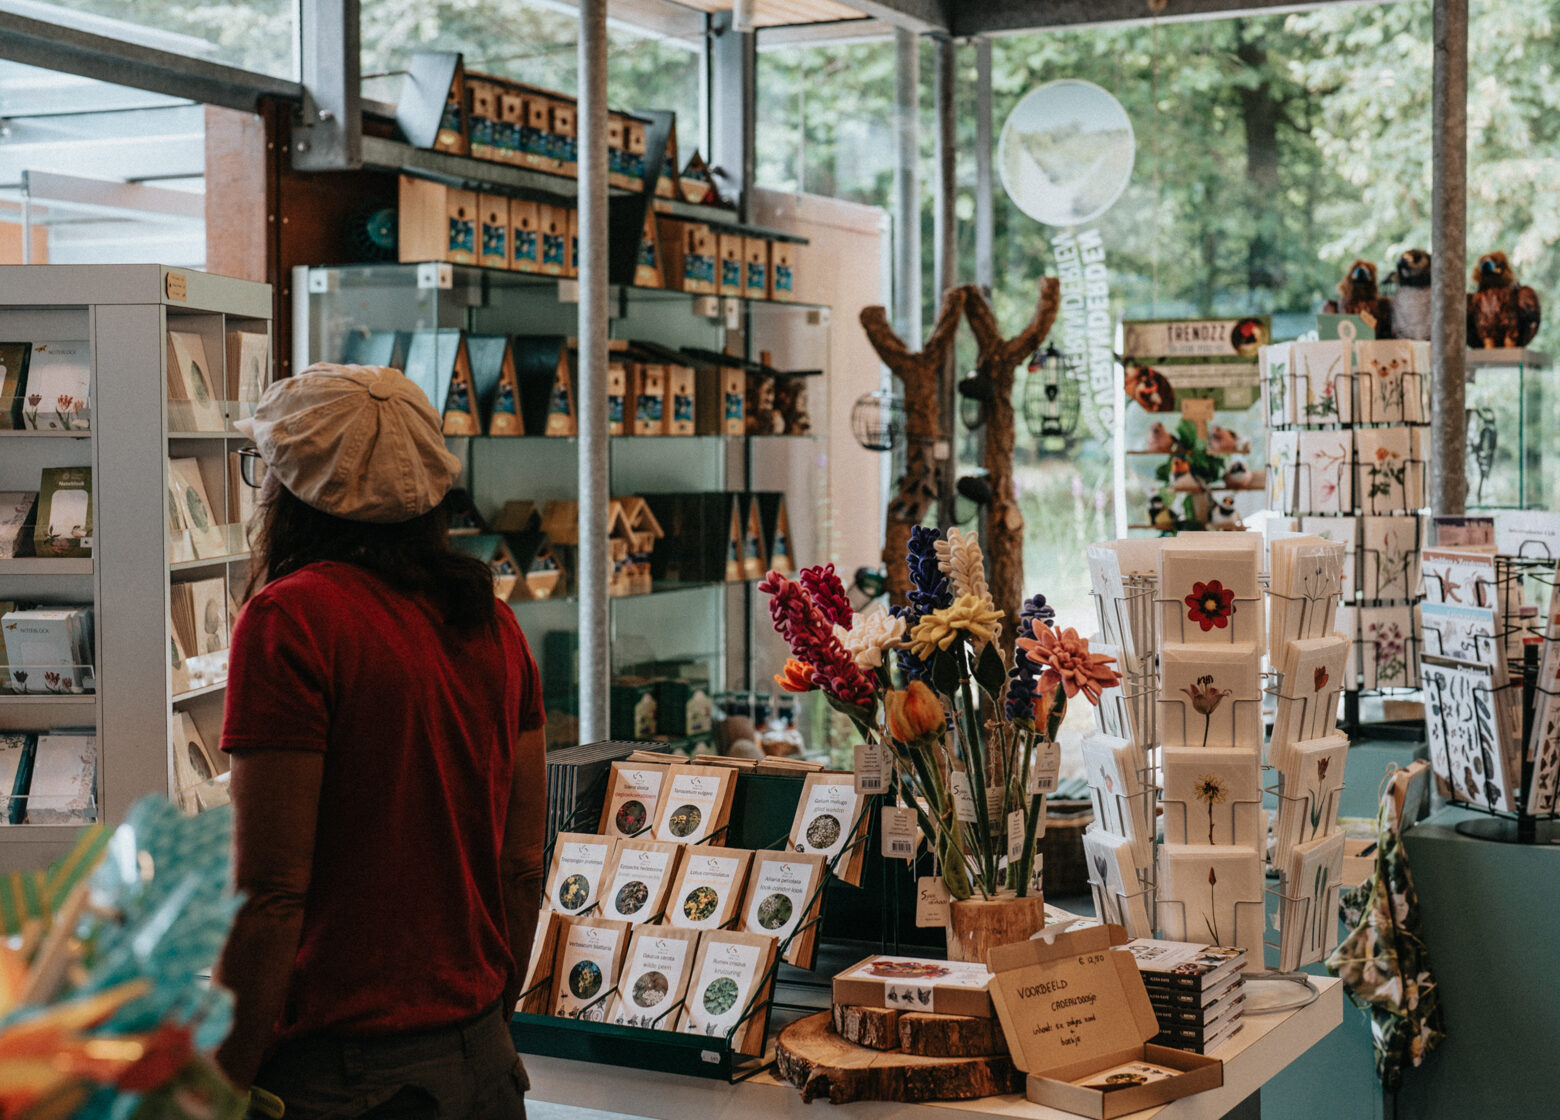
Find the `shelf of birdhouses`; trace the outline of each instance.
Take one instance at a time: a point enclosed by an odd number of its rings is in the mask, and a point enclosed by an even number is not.
[[[362,139],[362,160],[365,168],[414,176],[465,189],[552,199],[575,199],[579,192],[577,178],[509,164],[415,147],[401,141],[365,135]],[[628,197],[635,192],[616,187],[608,189],[610,197]]]

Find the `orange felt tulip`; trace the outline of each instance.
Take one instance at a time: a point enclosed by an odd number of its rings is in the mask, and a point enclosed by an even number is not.
[[[943,707],[933,691],[921,681],[913,681],[906,690],[888,692],[885,703],[888,732],[894,739],[907,743],[942,734],[946,726],[946,715]]]
[[[814,690],[817,686],[814,681],[814,671],[812,667],[794,658],[788,658],[782,673],[774,675],[773,679],[782,690],[792,693],[803,693]]]

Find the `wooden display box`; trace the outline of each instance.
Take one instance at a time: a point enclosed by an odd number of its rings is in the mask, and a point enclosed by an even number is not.
[[[996,1014],[989,989],[992,977],[981,965],[969,962],[948,962],[902,956],[873,955],[840,972],[832,981],[832,1003],[837,1007],[853,1006],[924,1011],[930,1013],[990,1019]],[[895,975],[908,969],[912,975]]]
[[[438,261],[469,265],[478,264],[478,231],[479,197],[476,193],[409,176],[399,178],[398,205],[398,257],[403,264]]]
[[[1099,1120],[1123,1116],[1223,1085],[1223,1063],[1218,1059],[1148,1043],[1160,1027],[1133,955],[1115,948],[1129,940],[1123,927],[1112,925],[1056,934],[994,949],[988,954],[993,980],[989,991],[1016,1065],[1028,1074],[1026,1096],[1030,1101]],[[1137,1061],[1173,1071],[1176,1075],[1126,1088],[1093,1088],[1075,1083]]]
[[[538,271],[546,275],[567,276],[570,260],[569,227],[569,211],[563,207],[538,204],[538,220],[540,251],[540,262]]]
[[[667,434],[677,436],[693,436],[696,431],[697,397],[695,372],[692,368],[680,365],[667,365],[666,372]]]
[[[710,228],[702,224],[658,217],[660,241],[666,285],[672,288],[696,294],[716,294],[716,239]]]
[[[554,154],[551,127],[551,99],[537,91],[525,90],[524,95],[524,125],[521,131],[519,162],[523,165],[534,169],[556,173],[561,169],[561,164]]]
[[[525,97],[521,90],[506,83],[498,86],[499,120],[495,134],[496,158],[502,162],[518,166],[522,161],[521,140],[526,121]]]
[[[558,164],[557,170],[566,176],[575,177],[578,173],[578,141],[575,103],[556,96],[550,102],[550,116],[552,153]]]
[[[664,365],[650,363],[635,363],[632,368],[632,434],[638,436],[657,436],[666,434],[667,371]]]

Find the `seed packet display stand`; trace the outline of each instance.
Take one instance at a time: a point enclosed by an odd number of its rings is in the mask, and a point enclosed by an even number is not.
[[[511,1033],[518,1051],[732,1082],[746,1080],[766,1068],[765,1056],[744,1054],[735,1048],[734,1041],[755,1017],[762,1017],[766,1039],[773,1010],[787,1007],[774,998],[780,966],[793,940],[823,921],[823,896],[835,872],[868,838],[868,826],[881,799],[867,797],[852,824],[849,843],[825,865],[825,872],[809,897],[803,914],[811,914],[785,938],[776,942],[772,962],[756,983],[740,1017],[723,1036],[685,1034],[665,1029],[636,1027],[557,1016],[515,1013],[510,1022]],[[730,822],[698,844],[724,845],[749,846]],[[784,850],[790,836],[788,831],[777,840],[769,838],[754,850]],[[586,1007],[596,1007],[618,992],[615,984]],[[551,973],[521,995],[523,999],[552,981]],[[734,929],[744,920],[741,909],[724,928]],[[575,818],[593,823],[591,811],[582,807]],[[681,1010],[681,999],[655,1021]]]
[[[1521,733],[1519,784],[1512,794],[1517,810],[1505,811],[1460,796],[1454,784],[1448,802],[1489,818],[1461,821],[1455,826],[1458,833],[1477,839],[1529,845],[1560,843],[1560,810],[1544,813],[1532,813],[1529,796],[1536,757],[1526,748],[1532,741],[1540,697],[1547,696],[1560,704],[1560,693],[1540,683],[1540,671],[1553,643],[1560,641],[1560,629],[1541,613],[1539,634],[1533,636],[1512,613],[1525,598],[1515,589],[1532,585],[1540,589],[1541,611],[1546,611],[1554,593],[1557,576],[1556,558],[1545,555],[1496,556],[1496,585],[1491,592],[1498,606],[1499,632],[1490,639],[1492,647],[1526,636],[1521,664],[1510,666],[1511,679],[1492,688],[1475,690],[1486,697],[1492,711],[1498,711],[1502,700],[1498,693],[1520,689]],[[1426,718],[1446,719],[1446,705],[1426,695]],[[1547,551],[1547,546],[1531,541],[1523,546],[1523,552]],[[1436,654],[1435,639],[1426,634],[1424,652]],[[1427,571],[1426,580],[1440,578]]]

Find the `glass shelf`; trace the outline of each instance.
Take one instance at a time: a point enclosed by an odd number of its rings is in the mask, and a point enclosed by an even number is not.
[[[173,572],[216,566],[248,559],[250,554],[245,524],[212,525],[205,533],[192,530],[169,533],[169,570]]]
[[[233,426],[238,419],[252,418],[258,402],[214,400],[202,404],[194,401],[169,399],[166,403],[168,439],[244,439],[249,438]]]
[[[88,401],[75,402],[73,397],[64,396],[57,398],[61,405],[68,406],[63,413],[58,405],[45,404],[41,399],[35,405],[31,396],[0,397],[0,416],[5,416],[21,427],[0,430],[0,435],[15,436],[48,436],[74,438],[82,438],[91,435],[92,407]]]

